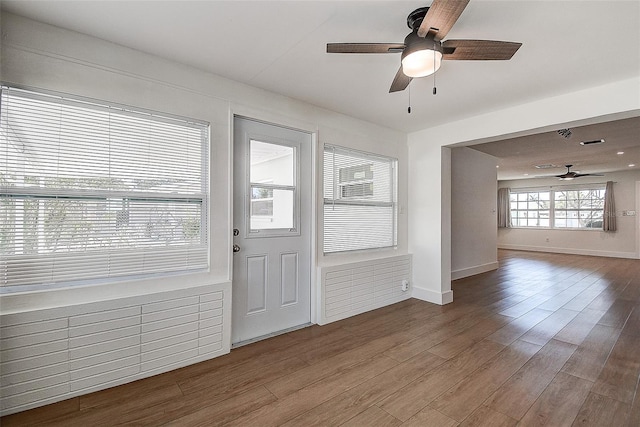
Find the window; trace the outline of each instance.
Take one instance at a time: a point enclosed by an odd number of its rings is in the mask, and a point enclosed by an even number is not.
[[[526,191],[524,192],[511,192],[511,207],[512,225],[515,227],[550,227],[550,191]]]
[[[396,159],[347,149],[335,146],[325,145],[324,154],[324,253],[328,253],[375,248],[393,247],[397,245],[396,228]]]
[[[297,178],[298,163],[296,147],[250,139],[249,167],[250,189],[250,202],[249,206],[250,218],[249,224],[250,236],[269,236],[298,234],[298,203]]]
[[[510,202],[512,222],[514,227],[533,227],[602,229],[605,193],[605,185],[589,185],[579,187],[556,189],[545,189],[511,190]]]
[[[591,228],[602,229],[603,223],[603,219],[605,192],[604,188],[590,189],[568,190],[558,190],[554,191],[554,228]]]
[[[145,276],[204,269],[208,268],[207,218],[208,206],[208,124],[70,96],[2,87],[0,110],[0,285],[41,285]]]

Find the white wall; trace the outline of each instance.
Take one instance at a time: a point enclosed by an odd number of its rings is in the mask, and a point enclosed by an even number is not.
[[[571,184],[602,183],[609,180],[614,181],[614,192],[616,205],[617,227],[617,232],[605,232],[601,230],[570,230],[554,229],[538,230],[521,228],[499,229],[498,234],[498,248],[552,252],[628,258],[638,258],[638,216],[622,216],[623,211],[637,210],[636,182],[640,182],[640,171],[627,171],[615,173],[607,173],[605,177],[585,177],[572,181]],[[556,179],[527,179],[525,180],[500,181],[498,185],[502,188],[516,188],[545,187],[561,188],[565,183]]]
[[[451,149],[451,267],[453,280],[492,270],[498,268],[496,244],[497,246],[497,174],[496,170],[497,158],[466,147],[459,147]]]
[[[2,61],[0,71],[4,83],[77,95],[204,120],[211,124],[210,188],[213,195],[210,214],[211,246],[211,272],[135,282],[126,282],[3,295],[1,300],[0,333],[2,337],[2,385],[9,381],[4,375],[8,366],[20,368],[11,378],[14,397],[2,401],[0,416],[133,380],[229,352],[231,339],[230,311],[232,262],[232,126],[234,114],[305,131],[313,135],[315,199],[315,249],[311,264],[318,269],[313,281],[319,276],[319,265],[346,264],[384,258],[391,259],[407,254],[407,151],[405,134],[220,77],[180,64],[74,32],[4,13],[2,18]],[[324,142],[398,158],[398,201],[401,212],[398,219],[398,248],[325,257],[322,253],[322,193],[321,189],[322,149]],[[110,364],[100,363],[101,357],[87,356],[83,373],[97,378],[85,388],[74,386],[75,372],[69,371],[70,344],[73,316],[107,308],[115,310],[114,319],[122,312],[116,307],[140,307],[140,313],[126,320],[135,323],[131,339],[128,330],[102,331],[99,320],[90,328],[92,344],[96,349],[113,348],[114,341],[132,340],[127,359],[119,352],[110,352]],[[177,353],[162,353],[161,368],[152,372],[144,369],[144,363],[158,355],[144,353],[149,346],[144,309],[146,304],[163,298],[176,303],[175,313],[182,319],[184,310],[189,311],[187,325],[178,325],[172,320],[163,320],[154,327],[153,343],[175,349]],[[210,339],[189,341],[195,350],[180,352],[175,328],[188,326],[196,335],[212,329],[204,311],[209,292],[220,296],[221,324],[214,325],[220,332],[220,347],[210,352]],[[50,330],[32,337],[34,319],[45,319],[53,310],[61,325],[56,334],[63,337],[53,345],[36,342],[35,338],[49,340]],[[322,310],[323,296],[320,281],[316,281],[312,317]],[[41,366],[30,364],[35,353]],[[188,309],[179,304],[186,298],[190,303]],[[67,359],[54,359],[53,352],[59,353]],[[19,350],[6,347],[5,343],[19,346]],[[128,363],[126,372],[121,369],[124,363]],[[408,293],[397,296],[407,299]]]
[[[409,250],[413,255],[414,263],[413,273],[414,297],[437,303],[445,303],[452,298],[450,284],[450,253],[446,250],[451,241],[451,237],[446,216],[450,206],[450,197],[443,189],[450,185],[450,175],[443,171],[448,161],[445,147],[457,144],[469,145],[542,132],[563,127],[569,127],[640,115],[640,76],[604,85],[531,102],[411,133],[408,137],[409,167]]]
[[[412,288],[412,296],[423,300],[441,304],[453,302],[453,296],[450,285],[451,269],[451,238],[450,226],[451,214],[450,186],[451,182],[451,150],[431,141],[421,144],[409,144],[409,230],[409,250],[414,256]]]
[[[207,277],[188,278],[180,283],[155,284],[161,291],[180,286],[186,287],[229,279],[231,274],[231,156],[231,120],[235,114],[315,133],[318,154],[325,142],[398,158],[399,167],[399,187],[398,202],[403,211],[407,204],[407,154],[405,134],[323,109],[279,95],[245,85],[189,67],[91,37],[9,14],[2,13],[2,77],[5,82],[84,96],[206,120],[211,123],[211,188],[218,202],[211,206],[212,274]],[[53,294],[7,297],[3,303],[4,309],[21,310],[56,306],[118,297],[122,293],[145,293],[153,289],[110,286],[108,288],[59,291],[60,297]],[[326,257],[318,249],[316,264],[341,263],[398,255],[407,252],[407,216],[403,213],[398,218],[398,248],[391,250],[343,255],[338,258]],[[322,192],[316,190],[317,236],[321,236]],[[316,182],[320,184],[321,156],[316,155]],[[317,248],[323,247],[318,237]]]

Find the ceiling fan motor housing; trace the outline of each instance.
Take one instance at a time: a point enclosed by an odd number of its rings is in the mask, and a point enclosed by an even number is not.
[[[443,49],[440,41],[436,40],[433,35],[429,34],[425,38],[417,36],[417,30],[415,30],[405,37],[404,43],[406,47],[402,53],[401,59],[403,59],[407,56],[417,51],[424,50],[430,50],[440,52],[442,55]]]
[[[408,15],[407,20],[407,24],[410,29],[415,30],[419,28],[429,9],[429,7],[422,7],[415,10]]]

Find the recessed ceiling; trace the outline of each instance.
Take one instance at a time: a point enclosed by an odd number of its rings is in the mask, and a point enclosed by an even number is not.
[[[590,125],[570,128],[571,134],[567,139],[555,130],[528,136],[475,145],[472,148],[498,158],[499,162],[498,180],[524,179],[538,177],[551,177],[562,174],[567,171],[565,165],[570,164],[574,166],[570,170],[582,173],[603,173],[630,170],[629,164],[640,166],[640,116]],[[605,143],[584,145],[579,142],[599,140],[604,139]],[[537,169],[536,166],[551,166]]]

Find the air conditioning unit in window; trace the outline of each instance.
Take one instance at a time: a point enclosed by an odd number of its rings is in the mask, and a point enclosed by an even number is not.
[[[369,164],[363,164],[340,168],[339,173],[339,182],[340,198],[365,198],[373,196],[373,164],[367,163]]]
[[[358,198],[373,197],[373,182],[365,182],[363,183],[340,184],[340,198]]]

